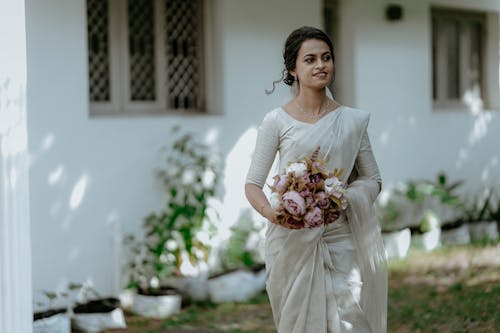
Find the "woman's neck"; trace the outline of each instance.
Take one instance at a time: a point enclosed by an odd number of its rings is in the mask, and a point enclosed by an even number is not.
[[[325,89],[318,90],[306,89],[302,89],[299,93],[296,98],[297,103],[305,110],[312,113],[316,114],[321,112],[324,106],[327,99],[326,93]]]

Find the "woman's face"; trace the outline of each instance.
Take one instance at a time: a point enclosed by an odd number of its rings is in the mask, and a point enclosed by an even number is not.
[[[299,82],[301,88],[308,87],[315,89],[322,89],[328,85],[332,79],[334,69],[333,58],[328,46],[324,41],[317,39],[308,39],[303,42],[299,50],[296,62],[296,68],[290,73],[298,78]]]

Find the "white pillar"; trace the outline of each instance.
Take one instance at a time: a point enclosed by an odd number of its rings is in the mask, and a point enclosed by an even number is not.
[[[0,7],[0,191],[0,333],[32,333],[32,310],[30,232],[28,169],[26,106],[26,92],[27,76],[25,14],[25,1],[13,0],[0,0]]]

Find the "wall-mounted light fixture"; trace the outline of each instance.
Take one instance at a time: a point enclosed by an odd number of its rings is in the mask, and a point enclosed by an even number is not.
[[[402,19],[403,15],[403,10],[401,6],[402,5],[394,4],[388,4],[386,8],[386,16],[387,20],[392,21],[397,21]]]

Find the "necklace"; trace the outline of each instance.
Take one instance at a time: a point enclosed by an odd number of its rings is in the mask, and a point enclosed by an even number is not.
[[[297,108],[303,115],[312,120],[316,121],[320,119],[326,112],[328,108],[329,102],[330,102],[329,99],[326,99],[326,103],[324,102],[319,113],[315,115],[312,114],[305,111],[300,105],[297,101],[295,101]]]

